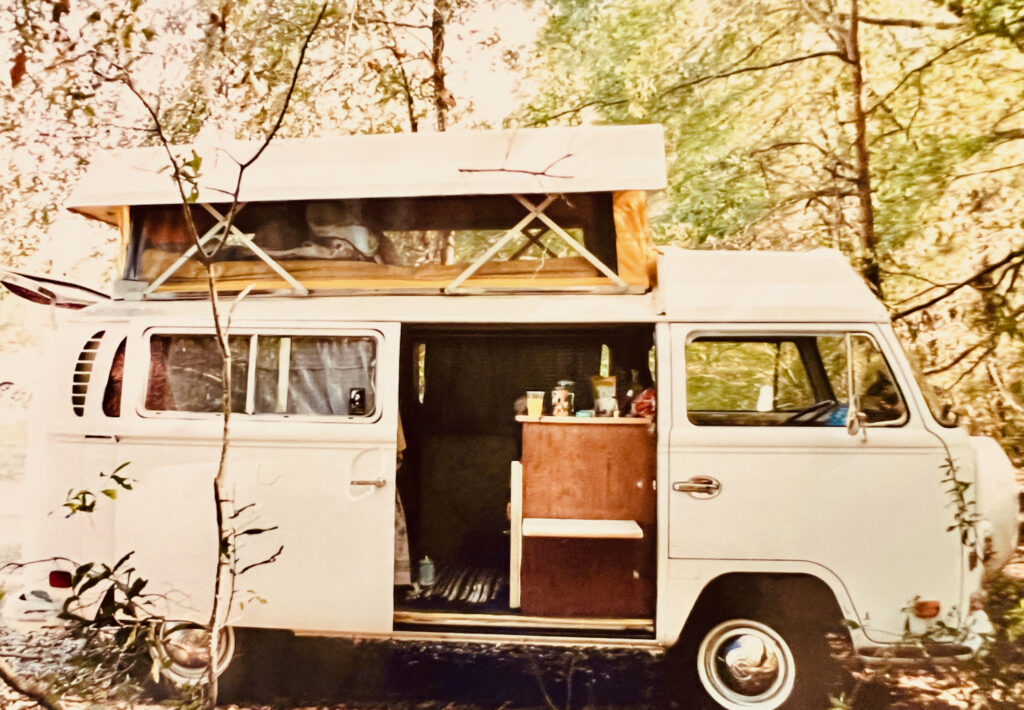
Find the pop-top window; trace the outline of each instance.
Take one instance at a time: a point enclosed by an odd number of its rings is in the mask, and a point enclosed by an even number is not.
[[[376,339],[370,336],[292,336],[276,335],[237,335],[230,338],[232,357],[232,411],[242,414],[308,415],[366,417],[375,413]],[[155,411],[200,412],[213,413],[222,411],[222,357],[213,335],[160,335],[150,338],[151,361],[145,408]]]
[[[755,426],[844,426],[850,409],[850,387],[852,382],[854,404],[869,424],[899,424],[906,420],[906,406],[884,357],[873,339],[864,334],[808,335],[785,336],[711,336],[694,339],[686,346],[687,408],[689,420],[698,425]]]
[[[315,266],[326,262],[350,264],[347,273],[361,273],[355,264],[402,267],[473,263],[518,223],[525,237],[504,246],[493,258],[498,261],[521,260],[535,264],[563,257],[577,256],[562,239],[552,238],[550,226],[538,218],[530,220],[526,208],[510,196],[481,196],[246,203],[237,213],[232,225],[241,233],[249,236],[262,252],[302,276],[320,273]],[[140,206],[132,208],[133,246],[125,276],[153,280],[193,245],[180,206]],[[592,193],[558,196],[542,213],[606,263],[615,266],[615,238],[610,195]],[[226,215],[229,205],[219,204],[208,207],[192,205],[192,219],[201,237],[217,223],[215,215]],[[220,262],[254,262],[259,259],[253,249],[231,242],[216,254]],[[544,202],[544,195],[528,195],[524,197],[532,206]],[[372,271],[381,276],[394,276],[396,271]]]

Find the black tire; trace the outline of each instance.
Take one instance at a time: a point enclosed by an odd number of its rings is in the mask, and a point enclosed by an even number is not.
[[[678,644],[669,654],[667,687],[672,704],[680,708],[744,710],[811,710],[828,707],[828,695],[839,675],[837,666],[831,658],[823,624],[811,619],[789,619],[778,613],[739,608],[734,611],[708,611],[689,621]]]
[[[151,695],[157,700],[191,697],[195,687],[205,680],[206,663],[202,662],[201,644],[204,634],[197,625],[178,622],[165,622],[153,629],[153,639],[149,646],[150,656],[161,665],[159,683],[151,689]],[[232,679],[240,675],[240,668],[235,629],[231,627],[223,627],[218,662],[218,695],[222,696],[232,683]],[[233,673],[227,670],[233,666]]]

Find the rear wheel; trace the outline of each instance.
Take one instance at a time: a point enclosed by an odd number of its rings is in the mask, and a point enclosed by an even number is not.
[[[197,625],[189,623],[167,622],[156,629],[156,637],[150,647],[150,654],[160,665],[160,674],[162,682],[172,694],[176,689],[186,689],[203,684],[210,661],[207,630]],[[227,688],[223,687],[227,679],[224,674],[235,655],[235,635],[233,627],[221,627],[214,669],[220,681],[222,696]]]

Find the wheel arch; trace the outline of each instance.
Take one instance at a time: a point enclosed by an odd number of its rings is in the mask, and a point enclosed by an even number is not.
[[[840,628],[845,617],[841,597],[831,585],[820,577],[806,573],[744,572],[727,572],[710,579],[700,591],[676,639],[677,643],[687,629],[708,614],[717,614],[729,609],[759,616],[769,609],[785,616],[831,627]]]
[[[711,578],[702,586],[675,642],[666,652],[666,698],[689,702],[688,708],[763,708],[767,710],[790,710],[825,706],[829,695],[842,679],[841,672],[831,653],[826,631],[842,629],[843,611],[833,587],[817,575],[805,573],[727,571]],[[767,647],[776,649],[759,657],[778,659],[760,669],[780,674],[770,686],[756,686],[757,674],[743,674],[756,685],[744,687],[735,684],[741,677],[722,672],[731,665],[719,651],[739,638],[734,633],[761,639]],[[741,663],[737,668],[753,667]]]

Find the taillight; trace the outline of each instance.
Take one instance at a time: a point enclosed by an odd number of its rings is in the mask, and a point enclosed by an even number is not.
[[[49,573],[49,586],[53,588],[72,588],[72,577],[71,572],[55,570]]]

